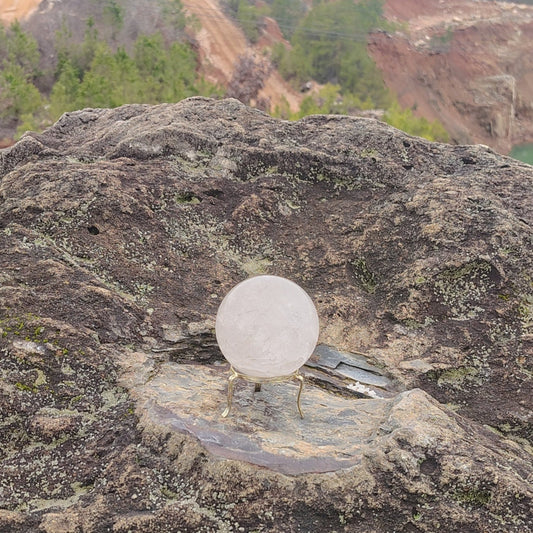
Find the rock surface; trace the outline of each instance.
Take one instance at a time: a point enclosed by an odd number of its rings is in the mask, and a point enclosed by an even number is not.
[[[255,392],[252,384],[240,381],[234,394],[232,410],[228,418],[221,418],[226,399],[228,368],[165,363],[153,379],[144,383],[134,391],[138,404],[138,412],[143,424],[163,426],[169,430],[193,435],[213,455],[247,462],[290,475],[313,472],[330,472],[347,468],[360,462],[361,448],[371,443],[391,400],[375,399],[354,399],[334,395],[316,387],[304,387],[301,403],[305,416],[303,420],[298,415],[296,400],[299,385],[289,382],[264,384],[260,392]]]
[[[28,134],[10,149],[0,151],[0,335],[1,365],[0,530],[28,532],[115,531],[428,531],[532,531],[532,342],[533,168],[494,153],[486,147],[438,145],[413,138],[373,120],[331,116],[310,117],[295,123],[275,120],[236,101],[195,98],[172,105],[123,107],[113,110],[86,110],[67,114],[43,134]],[[282,384],[255,395],[245,387],[238,390],[236,409],[224,423],[216,417],[224,405],[225,384],[213,330],[216,309],[229,288],[257,272],[279,275],[299,283],[316,303],[321,323],[320,342],[344,353],[366,352],[369,368],[378,368],[396,385],[381,399],[363,399],[309,379],[304,391],[304,420],[289,418],[294,388]],[[346,412],[330,420],[331,434],[341,431],[346,420],[361,420],[361,448],[353,438],[343,442],[346,463],[340,469],[316,468],[320,456],[307,436],[283,460],[294,469],[299,462],[292,453],[309,453],[316,465],[296,473],[236,455],[223,455],[211,436],[223,428],[236,438],[265,423],[254,439],[268,439],[274,424],[313,424],[311,401]],[[197,398],[178,399],[193,368],[196,372]],[[194,420],[213,432],[206,439],[188,429]]]

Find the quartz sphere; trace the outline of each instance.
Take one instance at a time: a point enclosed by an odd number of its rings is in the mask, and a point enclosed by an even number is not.
[[[261,275],[246,280],[233,287],[220,304],[216,319],[216,339],[223,354],[237,372],[253,377],[266,378],[288,376],[300,368],[312,354],[319,336],[319,321],[317,312],[311,299],[305,291],[295,283],[282,277],[267,275]]]

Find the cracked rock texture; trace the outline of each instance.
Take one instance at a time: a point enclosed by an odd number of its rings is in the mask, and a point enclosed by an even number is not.
[[[0,151],[0,531],[40,532],[295,531],[382,532],[486,531],[533,532],[532,495],[533,193],[533,168],[480,147],[431,144],[372,120],[333,116],[309,117],[294,123],[277,120],[232,100],[193,98],[174,105],[133,105],[111,110],[85,110],[67,114],[43,134],[28,133],[12,148]],[[303,405],[307,418],[290,423],[313,425],[311,399],[318,398],[331,413],[329,431],[341,435],[341,425],[370,413],[360,434],[363,444],[344,442],[347,460],[337,469],[281,469],[234,454],[219,454],[208,431],[223,428],[238,441],[267,419],[272,425],[281,414],[278,402],[292,402],[295,388],[279,386],[279,393],[238,390],[236,408],[225,423],[215,415],[224,402],[225,376],[213,332],[214,316],[225,293],[238,282],[259,272],[280,275],[298,282],[315,301],[321,321],[320,343],[348,352],[362,352],[403,392],[369,400],[319,389],[316,379],[306,385]],[[175,400],[188,375],[211,384],[198,393],[214,410],[196,410]],[[318,452],[300,443],[290,453],[306,453],[317,462]],[[186,426],[206,422],[207,442]]]

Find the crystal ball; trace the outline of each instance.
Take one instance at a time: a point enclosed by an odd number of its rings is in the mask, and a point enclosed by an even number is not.
[[[215,330],[218,344],[224,356],[237,372],[253,377],[268,378],[287,376],[299,369],[312,354],[318,340],[319,332],[319,321],[316,309],[309,295],[297,284],[287,279],[271,275],[262,275],[247,279],[233,287],[221,302],[217,313]]]

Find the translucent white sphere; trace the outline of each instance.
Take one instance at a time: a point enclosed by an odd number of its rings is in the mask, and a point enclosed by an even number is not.
[[[270,275],[264,275],[250,278],[236,285],[224,298],[218,310],[216,321],[216,338],[223,354],[237,372],[254,377],[277,377],[290,375],[302,366],[312,354],[319,336],[319,321],[317,312],[311,299],[305,291],[295,283],[284,278]]]

